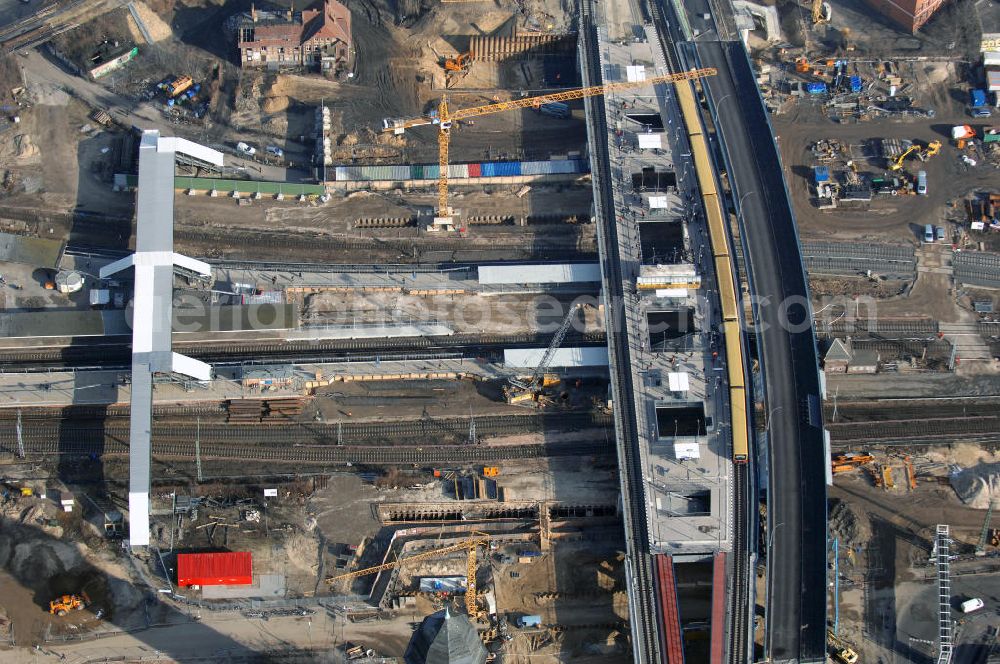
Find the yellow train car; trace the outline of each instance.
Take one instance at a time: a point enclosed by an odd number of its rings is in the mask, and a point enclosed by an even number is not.
[[[707,144],[703,136],[691,136],[691,148],[695,166],[697,179],[703,195],[714,195],[718,193],[715,182],[714,173],[714,168],[708,150]]]
[[[745,392],[744,387],[730,388],[731,421],[733,456],[734,464],[744,464],[748,462],[749,452],[748,425]]]
[[[687,130],[688,136],[697,136],[702,134],[702,130],[699,113],[695,96],[692,82],[688,80],[674,82],[674,86],[679,105]]]
[[[723,324],[724,328],[727,369],[730,387],[745,387],[744,371],[741,341],[741,330],[738,322],[734,321],[725,321]]]
[[[738,305],[737,296],[730,258],[726,256],[719,256],[715,258],[716,271],[723,321],[732,322],[738,321]]]
[[[728,237],[725,220],[718,196],[714,194],[708,194],[703,196],[704,207],[706,213],[707,223],[712,250],[714,256],[729,256]]]

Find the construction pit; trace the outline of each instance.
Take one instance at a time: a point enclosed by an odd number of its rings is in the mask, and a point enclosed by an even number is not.
[[[502,652],[506,662],[541,656],[571,657],[575,661],[629,661],[621,524],[617,503],[617,477],[613,457],[588,457],[505,462],[496,467],[410,468],[333,473],[300,469],[296,480],[235,481],[231,468],[207,460],[198,466],[201,482],[158,480],[153,501],[154,548],[124,568],[112,554],[116,541],[101,529],[118,499],[113,466],[105,479],[113,495],[99,495],[89,486],[74,487],[75,510],[65,513],[42,481],[18,480],[18,467],[9,465],[0,549],[4,565],[0,582],[19,603],[2,602],[17,646],[37,644],[57,654],[72,637],[122,645],[145,641],[143,628],[153,624],[169,632],[197,622],[223,631],[265,619],[275,631],[308,617],[331,628],[302,652],[361,644],[386,657],[402,657],[417,622],[443,607],[456,614],[465,614],[467,547],[437,556],[432,551],[475,538],[485,538],[477,551],[476,584],[479,610],[491,612],[473,624],[491,652]],[[253,561],[252,586],[176,587],[176,551],[249,551]],[[47,602],[57,593],[82,591],[92,599],[86,610],[58,618],[47,614]],[[340,582],[330,578],[401,560],[400,568]],[[541,625],[519,628],[519,617],[541,615]],[[36,487],[33,497],[21,497],[19,488]],[[160,602],[147,601],[158,587]],[[263,649],[282,647],[265,639]],[[465,496],[470,486],[483,495]],[[122,633],[139,628],[133,638]]]
[[[990,652],[1000,593],[1000,552],[995,519],[991,521],[987,512],[997,487],[994,452],[973,444],[959,443],[946,446],[923,447],[904,456],[893,449],[867,450],[873,461],[835,473],[830,495],[831,561],[838,561],[830,569],[831,614],[838,639],[857,651],[863,661],[889,660],[905,652],[909,658],[933,658],[938,644],[937,600],[937,567],[932,555],[937,525],[948,525],[951,539],[950,602],[955,629],[956,657],[972,662]],[[959,604],[971,598],[983,598],[985,609],[964,615]],[[972,482],[955,479],[970,474],[978,478]]]

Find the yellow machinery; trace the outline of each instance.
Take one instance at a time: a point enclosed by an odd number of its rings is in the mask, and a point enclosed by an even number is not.
[[[941,141],[930,141],[925,149],[923,149],[918,152],[918,156],[922,161],[926,161],[931,157],[938,155],[942,146]]]
[[[830,631],[828,631],[828,640],[833,656],[834,660],[840,664],[857,664],[859,657],[858,653],[848,644],[836,636]]]
[[[409,563],[436,557],[445,554],[463,550],[467,550],[467,585],[465,595],[466,610],[470,618],[479,618],[480,614],[477,605],[478,596],[476,586],[477,550],[479,546],[489,546],[491,539],[484,533],[474,533],[474,536],[455,544],[420,553],[388,563],[326,578],[328,585],[340,580],[360,577],[399,567]]]
[[[654,76],[641,81],[625,81],[506,101],[451,111],[444,95],[439,103],[437,117],[423,117],[406,119],[386,119],[383,123],[383,131],[401,134],[408,128],[433,124],[438,124],[439,158],[438,203],[436,226],[451,226],[453,212],[448,204],[448,175],[450,130],[453,123],[471,118],[512,110],[527,108],[538,108],[545,104],[580,99],[660,84],[700,78],[717,74],[717,70],[713,68],[702,68],[674,74]]]
[[[829,22],[830,20],[832,11],[830,5],[822,0],[812,0],[811,7],[812,23],[816,25]]]
[[[571,306],[531,376],[526,380],[516,377],[508,378],[508,385],[504,390],[507,401],[510,405],[543,403],[548,401],[541,390],[559,385],[561,381],[559,375],[545,372],[563,341],[571,326],[576,313],[581,307],[582,303],[576,303]]]
[[[74,594],[70,595],[63,595],[51,601],[49,610],[50,614],[61,616],[66,616],[69,612],[82,610],[90,603],[90,599],[84,591],[79,595]]]
[[[918,145],[914,144],[902,153],[890,161],[889,165],[890,171],[898,171],[902,169],[905,160],[910,154],[919,153],[921,149]]]
[[[871,455],[852,453],[835,457],[831,461],[833,475],[851,471],[875,461],[875,457]]]
[[[444,69],[449,72],[462,72],[468,70],[474,59],[472,52],[468,52],[457,55],[455,58],[449,58],[444,61]]]

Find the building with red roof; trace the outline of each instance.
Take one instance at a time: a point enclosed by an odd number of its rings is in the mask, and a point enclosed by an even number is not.
[[[289,68],[304,68],[318,70],[326,74],[333,74],[347,67],[352,52],[351,17],[348,8],[336,0],[323,0],[319,7],[297,11],[290,9],[280,12],[265,12],[252,7],[250,14],[238,27],[238,47],[241,67],[278,69]]]

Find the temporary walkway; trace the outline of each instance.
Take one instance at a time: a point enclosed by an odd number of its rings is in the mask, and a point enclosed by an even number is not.
[[[211,365],[171,351],[171,337],[174,271],[211,278],[212,273],[210,265],[173,252],[173,218],[175,159],[177,152],[221,167],[224,158],[221,153],[180,138],[161,137],[158,130],[145,130],[140,143],[137,209],[137,230],[136,253],[101,268],[100,277],[105,279],[129,268],[134,268],[130,445],[130,476],[129,499],[130,541],[131,546],[147,546],[149,542],[149,507],[153,382],[155,374],[179,374],[200,383],[212,379]]]

